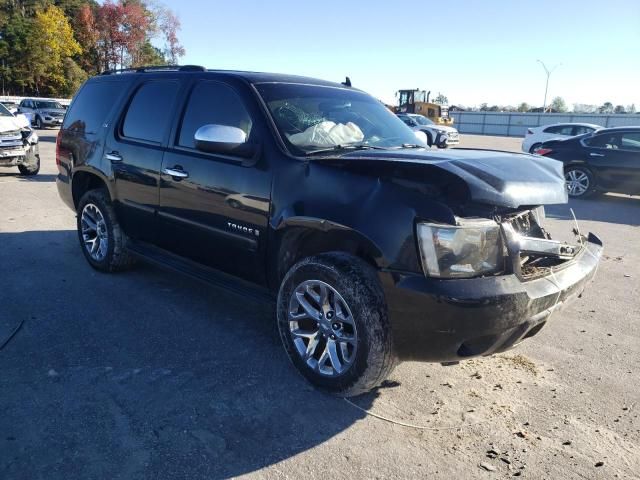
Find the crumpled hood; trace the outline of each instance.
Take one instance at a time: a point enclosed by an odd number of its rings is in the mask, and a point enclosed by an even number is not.
[[[27,118],[23,115],[19,115],[14,117],[4,116],[0,117],[0,133],[18,130],[29,127],[29,122]]]
[[[340,160],[361,161],[370,161],[373,169],[378,161],[384,164],[391,162],[398,162],[416,164],[423,164],[442,169],[460,178],[467,184],[472,200],[481,203],[503,207],[512,208],[528,205],[543,205],[567,203],[568,197],[565,183],[562,163],[546,157],[487,150],[455,149],[444,152],[424,149],[406,149],[397,151],[384,151],[376,150],[351,152],[340,156]]]

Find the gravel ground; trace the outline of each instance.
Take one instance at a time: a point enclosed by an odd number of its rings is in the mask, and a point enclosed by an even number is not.
[[[13,170],[0,169],[0,343],[20,321],[25,323],[0,354],[0,479],[224,478],[245,475],[251,478],[547,478],[639,478],[640,466],[640,325],[640,230],[640,198],[610,195],[595,200],[571,202],[583,229],[599,234],[607,246],[597,278],[581,299],[554,316],[542,333],[505,354],[449,366],[415,363],[402,363],[382,389],[349,402],[315,392],[295,373],[279,343],[272,310],[185,278],[144,265],[127,274],[107,275],[96,273],[86,264],[77,244],[74,215],[60,201],[55,190],[54,130],[41,132],[42,173],[33,179],[20,179]],[[519,150],[520,139],[463,135],[462,146]],[[551,231],[571,229],[568,206],[547,209]],[[370,416],[364,410],[406,424],[411,428]]]

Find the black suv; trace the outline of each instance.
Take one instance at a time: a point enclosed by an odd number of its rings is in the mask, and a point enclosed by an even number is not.
[[[380,384],[400,359],[448,362],[500,352],[537,333],[556,309],[581,293],[596,269],[603,249],[594,234],[577,234],[572,244],[553,241],[543,227],[544,205],[567,202],[561,162],[541,157],[492,151],[457,150],[439,153],[422,147],[413,131],[375,99],[349,85],[291,76],[178,67],[107,72],[86,82],[72,102],[57,140],[58,189],[62,198],[77,214],[78,235],[83,254],[94,269],[109,272],[125,269],[138,257],[194,276],[242,294],[276,302],[277,321],[283,344],[293,364],[315,385],[338,395],[357,395]]]

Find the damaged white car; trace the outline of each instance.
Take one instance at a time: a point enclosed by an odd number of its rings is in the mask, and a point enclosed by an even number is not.
[[[36,175],[40,169],[40,161],[38,139],[36,132],[32,130],[29,120],[23,115],[13,115],[5,106],[0,104],[0,167],[12,167],[17,166],[21,174],[27,176]]]

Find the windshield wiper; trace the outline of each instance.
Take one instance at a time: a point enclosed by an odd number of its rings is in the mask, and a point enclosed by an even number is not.
[[[305,153],[306,156],[323,153],[328,153],[340,151],[346,151],[369,150],[387,150],[388,148],[384,147],[371,145],[367,144],[346,144],[342,145],[336,145],[332,147],[314,150],[309,151]]]
[[[413,149],[420,148],[425,148],[425,146],[424,145],[414,144],[404,143],[406,144],[402,144],[401,148]]]

